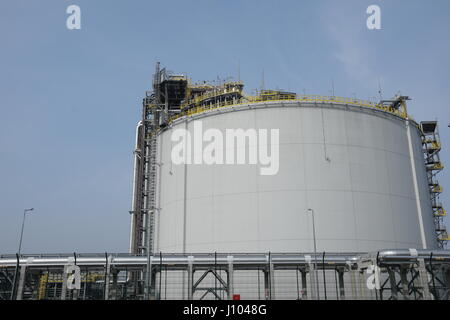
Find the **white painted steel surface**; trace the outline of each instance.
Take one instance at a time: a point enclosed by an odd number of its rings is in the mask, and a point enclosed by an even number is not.
[[[258,165],[176,165],[171,162],[171,134],[174,129],[186,127],[186,119],[179,119],[159,135],[160,152],[158,158],[161,165],[158,174],[158,212],[155,251],[172,252],[303,252],[312,251],[313,243],[311,215],[306,213],[308,208],[315,209],[317,250],[338,252],[375,251],[384,248],[423,248],[419,225],[422,223],[428,249],[437,248],[419,129],[411,122],[411,142],[414,156],[411,160],[405,120],[382,111],[360,107],[335,104],[311,104],[295,102],[271,103],[262,105],[241,106],[240,110],[229,108],[201,114],[188,118],[187,129],[192,131],[194,118],[203,122],[203,129],[216,128],[225,133],[225,129],[280,129],[280,167],[276,176],[260,176]],[[418,192],[415,192],[411,162],[415,164]],[[420,224],[417,203],[420,203],[423,220]]]

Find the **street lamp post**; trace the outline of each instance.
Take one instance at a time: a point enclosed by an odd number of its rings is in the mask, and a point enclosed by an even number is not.
[[[312,219],[313,233],[314,253],[314,266],[315,270],[316,286],[316,295],[318,301],[319,299],[319,283],[318,279],[317,260],[317,253],[316,240],[315,225],[315,221],[314,210],[310,208],[307,211],[312,213]]]
[[[23,214],[23,218],[21,232],[19,246],[18,250],[18,254],[20,257],[22,242],[23,235],[25,220],[27,211],[28,212],[30,212],[34,210],[34,208],[29,208],[31,209],[25,209]]]
[[[28,212],[30,212],[34,210],[34,208],[29,208],[31,209],[24,209],[22,225],[20,239],[18,251],[17,256],[18,257],[16,270],[15,272],[12,286],[10,299],[13,300],[16,292],[16,290],[17,284],[16,286],[17,276],[19,271],[18,268],[20,264],[19,262],[21,250],[23,234],[25,222],[26,214]]]

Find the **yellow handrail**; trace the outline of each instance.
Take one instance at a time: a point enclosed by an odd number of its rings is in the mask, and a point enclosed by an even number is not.
[[[388,107],[366,100],[331,96],[309,95],[301,95],[294,99],[290,98],[277,97],[277,99],[271,100],[264,99],[260,96],[246,96],[235,102],[229,100],[224,102],[217,101],[210,106],[195,106],[170,118],[169,121],[171,122],[183,116],[189,116],[213,109],[221,108],[229,106],[237,106],[245,104],[249,104],[265,102],[300,102],[323,103],[337,103],[373,108],[394,114],[403,118],[407,117],[406,110],[398,110]],[[210,93],[196,97],[187,104],[182,106],[194,105],[198,105],[200,102],[217,94]]]

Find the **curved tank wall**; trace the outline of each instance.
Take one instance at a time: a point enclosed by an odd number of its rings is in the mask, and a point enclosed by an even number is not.
[[[243,128],[279,129],[279,173],[272,176],[260,176],[259,165],[208,165],[204,164],[176,165],[171,161],[171,151],[174,144],[171,140],[171,133],[178,128],[186,128],[193,134],[193,118],[179,120],[160,134],[158,138],[160,168],[157,189],[157,202],[160,209],[156,217],[156,251],[171,252],[313,252],[312,216],[306,209],[314,208],[317,250],[331,252],[372,251],[387,248],[436,248],[432,211],[424,164],[419,130],[411,122],[410,131],[413,158],[412,162],[408,143],[407,121],[382,111],[360,107],[339,105],[316,105],[286,102],[281,105],[276,103],[246,107],[234,111],[197,115],[197,120],[202,120],[203,130],[214,128],[221,130]],[[415,167],[417,186],[415,191],[412,163]]]

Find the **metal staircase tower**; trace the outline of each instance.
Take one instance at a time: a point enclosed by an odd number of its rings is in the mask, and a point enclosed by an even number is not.
[[[143,100],[142,113],[142,120],[138,123],[135,156],[135,171],[133,191],[134,194],[131,214],[132,218],[130,249],[130,253],[145,256],[149,261],[154,252],[155,225],[156,201],[156,184],[158,171],[157,154],[157,133],[160,127],[162,113],[164,109],[161,105],[160,87],[161,73],[159,69],[159,63],[157,63],[155,75],[153,81],[153,91],[147,91]],[[151,268],[149,262],[147,268],[141,273],[137,273],[133,275],[136,290],[135,295],[149,300],[151,293]]]
[[[421,122],[421,127],[423,135],[422,138],[423,149],[429,189],[433,211],[435,230],[439,248],[443,249],[448,241],[450,240],[446,227],[443,220],[446,215],[446,213],[439,198],[443,190],[438,181],[437,178],[438,173],[443,170],[444,166],[441,162],[439,154],[441,149],[441,145],[437,123],[436,121],[428,121],[424,122]]]
[[[153,254],[154,234],[155,226],[154,226],[156,207],[156,199],[157,155],[157,134],[160,124],[161,109],[159,88],[160,80],[159,62],[156,66],[155,76],[153,82],[153,92],[147,92],[143,100],[142,119],[138,128],[138,135],[136,152],[136,171],[134,185],[135,191],[132,211],[131,212],[134,216],[132,227],[132,235],[130,251],[135,254],[148,255]]]
[[[161,112],[160,93],[160,72],[159,63],[157,63],[153,84],[153,93],[147,93],[143,103],[143,146],[142,150],[144,150],[143,156],[142,177],[142,204],[143,226],[142,231],[142,247],[141,254],[152,255],[154,248],[154,234],[155,226],[154,226],[156,206],[156,188],[157,162],[156,158],[157,154],[157,132],[159,128]]]

